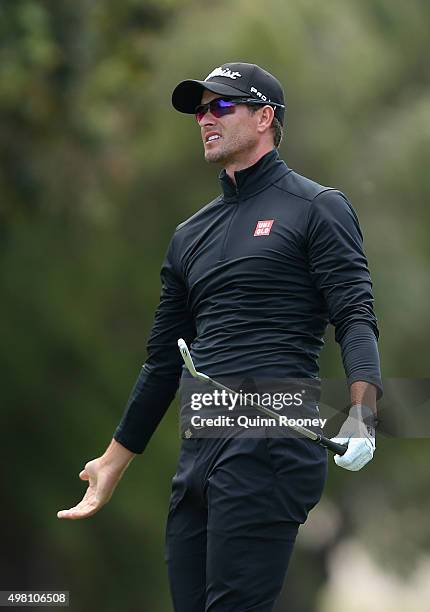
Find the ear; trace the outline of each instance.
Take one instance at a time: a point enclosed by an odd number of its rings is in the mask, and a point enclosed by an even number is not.
[[[273,121],[274,115],[274,110],[272,106],[267,105],[262,108],[262,110],[256,114],[258,114],[258,121],[257,128],[258,132],[263,133],[271,127]]]

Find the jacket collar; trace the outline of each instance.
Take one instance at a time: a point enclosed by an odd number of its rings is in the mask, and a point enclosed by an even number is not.
[[[249,198],[256,193],[264,189],[287,173],[289,170],[285,162],[280,159],[276,147],[263,156],[253,165],[249,167],[235,172],[236,186],[223,168],[220,174],[219,178],[223,192],[225,201],[230,201]]]

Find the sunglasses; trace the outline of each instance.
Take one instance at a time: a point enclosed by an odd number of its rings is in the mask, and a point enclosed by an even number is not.
[[[235,112],[235,107],[239,104],[250,104],[271,105],[269,106],[284,108],[284,105],[270,103],[254,98],[244,97],[242,98],[237,98],[231,99],[219,98],[215,99],[208,103],[197,106],[195,110],[195,114],[197,122],[200,122],[204,117],[208,111],[216,118],[219,118]]]

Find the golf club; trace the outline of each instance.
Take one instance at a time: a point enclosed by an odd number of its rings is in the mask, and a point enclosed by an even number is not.
[[[195,378],[203,382],[209,383],[219,389],[235,395],[240,395],[233,390],[214,380],[207,375],[196,370],[186,342],[180,337],[177,342],[186,367],[190,374]],[[348,446],[337,443],[300,425],[287,425],[290,429],[339,455],[344,455]],[[280,415],[270,408],[261,405],[249,399],[248,403],[258,410],[270,416],[280,422]]]

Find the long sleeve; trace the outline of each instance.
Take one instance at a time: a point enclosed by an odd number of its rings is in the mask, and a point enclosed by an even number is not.
[[[309,264],[313,281],[316,287],[323,295],[328,309],[329,319],[335,328],[335,339],[340,344],[345,372],[348,384],[361,380],[374,384],[377,388],[377,398],[381,397],[383,392],[377,343],[379,332],[373,306],[372,284],[366,258],[363,249],[363,238],[356,213],[344,195],[334,190],[326,190],[317,196],[310,205],[307,232]]]
[[[187,307],[186,288],[178,270],[173,238],[169,246],[161,271],[161,280],[162,288],[160,300],[147,346],[147,360],[143,366],[131,393],[123,416],[114,434],[114,439],[133,452],[142,453],[174,397],[178,388],[183,361],[177,346],[177,339],[182,336],[189,344],[196,335],[193,319]]]

